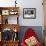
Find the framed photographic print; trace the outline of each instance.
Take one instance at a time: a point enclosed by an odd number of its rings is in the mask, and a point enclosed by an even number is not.
[[[15,10],[10,10],[9,13],[11,15],[16,15],[18,12]]]
[[[2,15],[9,15],[9,10],[2,10]]]
[[[36,17],[36,8],[24,8],[23,11],[23,18],[26,19],[35,19]]]

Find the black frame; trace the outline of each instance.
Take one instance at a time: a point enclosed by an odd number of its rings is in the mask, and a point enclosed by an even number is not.
[[[23,17],[24,19],[36,19],[36,8],[23,8]],[[25,14],[31,15],[30,14],[34,14],[34,17],[25,17]],[[31,10],[32,10],[32,13]],[[26,10],[26,11],[25,10]],[[33,11],[34,10],[34,11]],[[27,12],[28,11],[28,12]],[[33,13],[34,12],[34,13]]]

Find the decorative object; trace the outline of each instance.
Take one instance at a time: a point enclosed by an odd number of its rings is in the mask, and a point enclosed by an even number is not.
[[[3,19],[2,23],[4,24],[8,24],[8,16],[7,15],[3,15],[2,21]]]
[[[17,32],[16,28],[15,27],[14,32]]]
[[[12,39],[12,30],[8,28],[6,28],[3,30],[2,39],[2,40],[7,41]]]
[[[13,38],[14,42],[16,40],[18,40],[18,32],[14,32]]]
[[[15,8],[17,3],[16,1],[18,0],[15,0]]]
[[[15,10],[10,10],[9,14],[12,15],[17,15],[18,12]]]
[[[34,46],[38,43],[38,39],[37,41],[36,37],[32,36],[33,37],[29,37],[29,38],[25,40],[25,42],[27,45],[28,46]]]
[[[2,10],[2,15],[9,15],[9,10]]]
[[[36,17],[36,8],[24,8],[23,11],[23,18],[26,19],[35,19]]]
[[[9,18],[5,19],[5,24],[8,24],[8,19]]]

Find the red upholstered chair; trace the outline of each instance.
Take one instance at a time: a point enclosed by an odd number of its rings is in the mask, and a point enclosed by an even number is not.
[[[28,28],[25,33],[23,38],[22,39],[21,46],[27,46],[27,43],[24,41],[27,39],[32,38],[32,36],[36,38],[37,42],[34,46],[41,46],[41,45],[37,38],[35,37],[37,37],[36,33],[31,29],[33,28]],[[31,45],[30,44],[30,46],[31,46]],[[32,44],[32,46],[33,46],[33,45]]]

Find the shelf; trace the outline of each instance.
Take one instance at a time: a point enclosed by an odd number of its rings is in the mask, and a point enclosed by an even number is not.
[[[12,24],[13,20],[11,18],[9,22],[9,15],[10,17],[13,17],[13,16],[16,17],[16,20],[14,19],[15,21],[14,21],[15,23],[13,23],[13,24],[18,24],[18,17],[19,17],[19,14],[18,11],[19,11],[19,7],[0,7],[0,16],[1,16],[0,21],[2,22],[0,24],[6,24],[7,23],[7,24]],[[11,21],[11,23],[9,23]],[[11,20],[12,20],[12,21]]]
[[[16,10],[20,7],[0,7],[0,10],[12,9],[16,9]]]
[[[3,46],[18,46],[18,41],[14,41],[16,42],[12,41],[10,42],[2,42]]]
[[[7,24],[5,23],[10,24],[18,24],[19,23],[18,18],[18,16],[2,16],[2,22],[1,20],[2,24]]]
[[[0,24],[0,31],[1,33],[0,34],[1,39],[0,39],[0,46],[18,46],[18,42],[20,41],[17,39],[18,38],[18,32],[20,28],[19,23],[18,24],[19,12],[18,11],[19,11],[19,7],[0,7],[0,22],[1,24]],[[5,38],[6,36],[5,35],[7,35],[7,37],[6,40],[2,38]],[[4,33],[7,33],[4,35]],[[9,39],[8,42],[7,39]],[[13,21],[14,21],[14,24]],[[15,41],[14,41],[15,38]],[[11,29],[9,30],[9,29]],[[3,36],[5,36],[3,37]],[[10,38],[12,38],[10,39]],[[10,17],[11,17],[11,18]],[[6,32],[5,31],[6,31]],[[10,31],[11,31],[11,32]],[[13,32],[12,31],[13,31]],[[7,32],[8,32],[8,33]],[[10,32],[10,33],[9,32]],[[11,32],[12,32],[12,33]],[[15,36],[16,36],[16,37]],[[17,41],[16,41],[17,40]]]
[[[11,41],[2,41],[5,43],[13,43],[14,42],[15,43],[20,41],[18,40],[14,40],[16,41],[9,40]]]
[[[14,32],[15,28],[18,32],[20,28],[19,24],[14,25],[16,24],[0,24],[1,30],[1,31],[6,28],[12,29]]]
[[[8,16],[6,15],[18,15],[18,11],[19,7],[0,7],[0,13],[2,16],[4,15]]]

